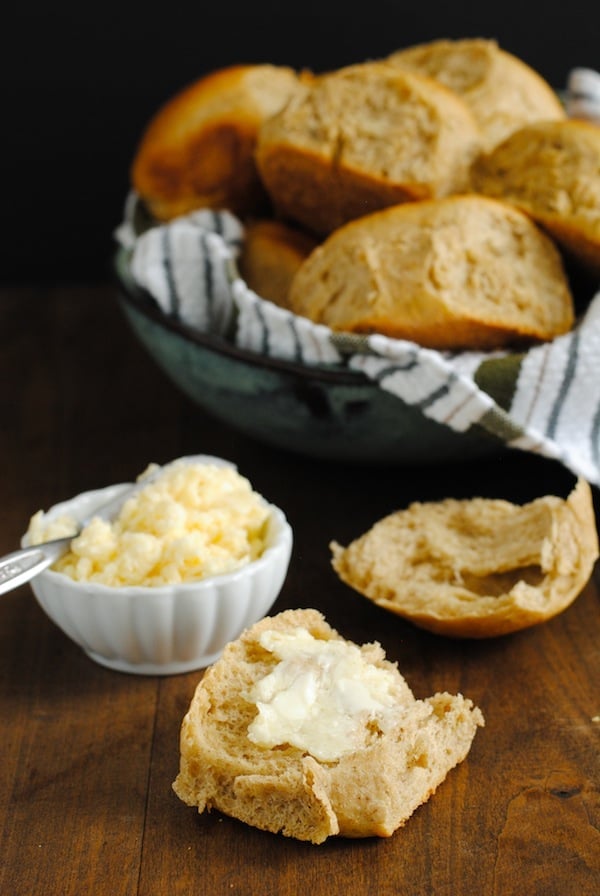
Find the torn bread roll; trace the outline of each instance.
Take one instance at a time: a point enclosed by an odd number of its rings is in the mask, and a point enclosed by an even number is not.
[[[363,63],[322,75],[296,91],[282,111],[264,123],[259,132],[256,157],[260,175],[279,215],[298,223],[319,236],[326,235],[348,221],[389,205],[464,191],[469,185],[469,166],[481,148],[480,134],[469,109],[459,96],[433,80],[385,63]]]
[[[530,216],[570,255],[594,275],[600,276],[600,125],[582,121],[541,122],[527,126],[515,132],[488,154],[482,156],[473,164],[472,175],[474,188],[483,194],[506,201]]]
[[[581,592],[591,576],[598,553],[598,539],[591,493],[588,483],[580,479],[567,499],[547,495],[522,506],[495,499],[446,500],[436,503],[416,503],[379,521],[369,531],[346,547],[331,543],[333,568],[344,582],[380,606],[434,633],[458,637],[485,638],[510,633],[544,621],[564,611]]]
[[[486,149],[493,147],[515,130],[534,121],[565,119],[566,113],[558,95],[538,73],[523,61],[499,47],[496,41],[482,38],[467,38],[456,40],[438,40],[405,48],[392,54],[388,61],[403,68],[434,78],[461,96],[470,109],[482,133]]]
[[[484,724],[482,712],[466,698],[441,692],[425,700],[416,700],[396,665],[387,661],[379,643],[357,646],[341,637],[315,609],[286,611],[257,623],[229,646],[201,680],[182,724],[180,771],[173,786],[180,799],[200,812],[214,808],[258,828],[318,844],[333,834],[349,837],[390,836],[436,790],[452,768],[466,757],[478,727]]]
[[[384,334],[436,349],[489,348],[548,339],[569,331],[574,321],[573,300],[559,252],[549,238],[524,214],[501,201],[470,195],[401,205],[368,215],[340,228],[315,249],[299,269],[289,292],[290,308],[296,313],[340,331]]]

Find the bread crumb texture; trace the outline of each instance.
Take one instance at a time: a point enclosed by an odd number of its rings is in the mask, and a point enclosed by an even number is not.
[[[405,201],[447,195],[468,188],[470,164],[481,149],[480,133],[464,100],[436,81],[382,62],[362,63],[322,75],[303,85],[278,114],[265,121],[259,132],[256,156],[259,172],[278,212],[322,237],[348,221],[375,210]]]
[[[388,61],[408,70],[424,74],[440,82],[461,96],[468,106],[481,130],[487,149],[491,148],[520,127],[537,120],[561,120],[565,118],[565,111],[556,93],[537,72],[515,56],[501,49],[495,41],[477,38],[456,40],[439,40],[402,49],[391,55]]]
[[[479,157],[472,169],[473,186],[478,192],[507,201],[527,214],[547,231],[565,251],[577,259],[594,274],[600,275],[600,126],[583,121],[567,120],[537,122],[522,128],[511,135],[492,151]]]
[[[436,503],[416,503],[377,522],[372,529],[345,548],[335,542],[331,544],[333,568],[344,582],[379,605],[435,633],[459,637],[483,638],[505,634],[545,621],[563,611],[580,594],[589,579],[598,555],[598,539],[591,493],[588,483],[580,479],[567,499],[547,495],[522,506],[495,499],[446,500]]]
[[[368,215],[337,230],[310,254],[297,271],[290,288],[289,303],[295,312],[337,330],[353,332],[379,332],[395,338],[409,339],[429,348],[490,348],[527,341],[549,339],[568,331],[574,320],[573,300],[559,253],[550,239],[537,228],[527,216],[506,203],[480,196],[471,195],[404,204]]]
[[[225,648],[222,657],[202,676],[182,725],[180,771],[173,785],[178,797],[201,812],[213,808],[258,828],[318,844],[334,834],[347,837],[391,836],[436,789],[451,769],[466,757],[478,727],[484,724],[482,712],[463,696],[439,693],[425,700],[416,700],[396,665],[387,661],[379,643],[357,646],[343,639],[315,609],[285,611],[262,620]],[[379,708],[369,698],[353,710],[342,700],[344,711],[351,714],[353,749],[343,749],[327,760],[319,759],[309,749],[290,743],[287,734],[268,744],[248,735],[260,714],[255,693],[264,693],[282,658],[272,645],[294,639],[310,649],[297,649],[303,675],[292,686],[302,694],[300,720],[316,729],[330,718],[330,666],[324,657],[348,652],[356,679],[342,679],[341,690],[360,692],[369,677],[377,680]],[[287,701],[288,725],[298,703]],[[324,645],[320,652],[314,642]]]

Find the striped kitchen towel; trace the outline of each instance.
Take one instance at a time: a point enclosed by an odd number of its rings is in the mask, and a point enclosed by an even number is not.
[[[600,292],[591,297],[585,313],[571,333],[523,352],[441,352],[380,335],[359,336],[336,333],[258,297],[237,274],[236,260],[243,237],[243,226],[230,212],[201,210],[162,225],[140,223],[143,210],[134,196],[128,199],[125,220],[117,235],[128,255],[131,278],[167,314],[200,331],[216,333],[240,347],[263,355],[306,364],[350,369],[360,372],[406,404],[418,408],[426,416],[462,434],[477,424],[510,446],[558,460],[575,473],[600,486]]]
[[[575,68],[569,75],[564,100],[567,113],[570,117],[581,118],[600,123],[600,73],[587,68]]]

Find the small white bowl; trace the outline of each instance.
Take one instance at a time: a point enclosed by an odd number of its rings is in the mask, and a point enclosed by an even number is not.
[[[286,576],[292,549],[292,531],[281,509],[269,504],[270,516],[267,533],[267,546],[261,557],[234,572],[193,582],[157,587],[114,587],[88,582],[77,582],[64,574],[48,569],[32,580],[31,586],[39,604],[54,623],[96,662],[117,671],[150,675],[172,675],[206,667],[217,659],[228,642],[235,639],[247,627],[265,616],[277,598]],[[66,513],[80,520],[131,486],[121,484],[88,492],[54,506],[45,515],[48,520]]]

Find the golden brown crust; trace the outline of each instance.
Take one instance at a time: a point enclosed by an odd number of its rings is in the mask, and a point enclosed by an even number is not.
[[[147,127],[136,153],[131,172],[132,184],[157,219],[167,220],[200,207],[227,208],[239,214],[255,213],[264,207],[266,197],[256,171],[254,156],[257,132],[263,121],[281,108],[299,83],[296,74],[289,68],[267,65],[237,65],[218,70],[206,75],[177,94],[160,109]]]
[[[524,215],[504,203],[478,196],[462,196],[406,204],[374,213],[339,228],[307,258],[293,281],[288,298],[293,311],[337,330],[356,332],[379,332],[434,348],[487,348],[531,340],[549,339],[567,331],[573,324],[573,303],[560,257],[552,242]]]
[[[467,107],[458,96],[431,79],[405,71],[385,63],[363,63],[320,76],[297,92],[283,110],[264,124],[259,135],[256,160],[264,183],[280,215],[298,222],[319,235],[325,235],[351,219],[380,208],[415,199],[445,195],[467,189],[470,163],[480,148],[480,134]]]
[[[346,548],[332,542],[332,565],[343,581],[384,608],[428,630],[453,637],[486,638],[510,633],[546,621],[566,609],[578,596],[590,578],[598,553],[598,540],[590,487],[581,479],[566,501],[549,495],[521,507],[504,501],[478,498],[464,501],[448,500],[437,503],[417,503],[382,520]]]
[[[594,274],[600,274],[600,126],[587,122],[570,120],[558,122],[541,122],[519,129],[488,154],[482,156],[474,163],[472,174],[475,189],[484,194],[503,199],[528,214],[543,227],[570,253]]]
[[[250,222],[245,228],[244,239],[238,262],[240,273],[248,286],[259,296],[285,308],[289,307],[288,298],[291,283],[300,266],[317,244],[314,238],[296,228],[291,227],[279,221],[265,219]]]
[[[560,120],[567,116],[556,93],[537,72],[520,59],[500,48],[495,41],[477,38],[459,40],[439,40],[406,48],[391,55],[388,61],[409,70],[420,72],[434,78],[459,94],[468,105],[481,130],[488,150],[515,130],[531,122],[539,120]]]

